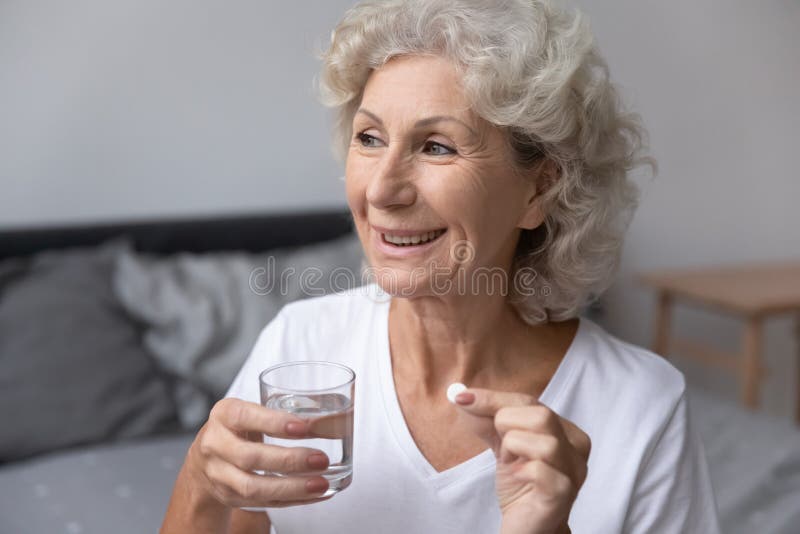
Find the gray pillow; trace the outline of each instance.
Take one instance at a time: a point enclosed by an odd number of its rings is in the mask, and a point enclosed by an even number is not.
[[[0,263],[0,299],[0,452],[0,462],[14,460],[59,448],[113,439],[131,438],[175,429],[177,425],[176,410],[165,379],[159,376],[153,361],[141,344],[141,327],[118,305],[111,288],[111,273],[115,257],[128,248],[122,241],[96,248],[43,253],[25,262],[24,269],[18,259]]]
[[[260,332],[288,301],[360,285],[362,250],[357,235],[349,234],[332,240],[291,249],[277,249],[266,253],[222,252],[199,254],[180,254],[164,257],[129,252],[118,256],[113,280],[115,295],[127,312],[147,325],[143,344],[154,357],[161,370],[175,378],[173,393],[183,428],[193,431],[204,422],[214,401],[222,397],[251,350]],[[281,273],[293,272],[281,288]],[[331,275],[342,271],[351,275],[337,279]],[[302,273],[315,275],[308,279]]]

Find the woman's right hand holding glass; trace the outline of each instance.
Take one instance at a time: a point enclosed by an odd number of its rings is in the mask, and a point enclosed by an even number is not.
[[[308,438],[308,422],[287,412],[272,410],[258,404],[234,398],[226,398],[217,402],[211,410],[208,420],[198,433],[187,455],[187,462],[196,484],[216,500],[230,507],[282,507],[319,502],[331,497],[319,497],[328,490],[328,481],[321,476],[308,476],[307,472],[324,471],[330,461],[322,451],[305,447],[285,447],[263,443],[262,434],[285,439]],[[254,473],[255,470],[285,474],[286,476],[267,476]],[[292,473],[305,473],[301,477]]]

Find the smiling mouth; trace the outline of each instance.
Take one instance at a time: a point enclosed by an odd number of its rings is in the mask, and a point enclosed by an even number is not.
[[[399,248],[419,246],[433,242],[446,232],[446,229],[441,229],[413,236],[394,236],[383,232],[381,235],[383,242]]]

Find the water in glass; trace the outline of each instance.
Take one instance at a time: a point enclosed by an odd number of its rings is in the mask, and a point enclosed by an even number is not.
[[[344,395],[336,393],[313,394],[279,393],[268,397],[265,407],[291,413],[308,421],[311,438],[286,440],[268,436],[264,437],[268,443],[289,447],[308,447],[323,451],[329,458],[329,467],[323,471],[311,471],[304,473],[292,473],[293,476],[321,475],[329,481],[329,488],[325,495],[331,495],[345,488],[352,482],[353,408],[352,401]],[[286,476],[281,473],[267,473],[279,476]]]

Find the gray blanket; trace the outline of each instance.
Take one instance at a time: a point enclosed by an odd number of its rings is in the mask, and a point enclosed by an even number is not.
[[[723,532],[727,534],[796,534],[800,533],[800,429],[791,420],[746,411],[732,402],[720,399],[698,388],[691,388],[690,405],[705,447],[719,509]]]

